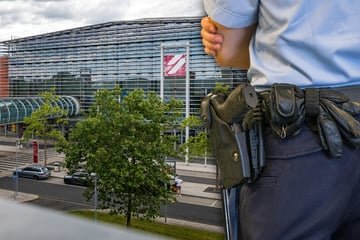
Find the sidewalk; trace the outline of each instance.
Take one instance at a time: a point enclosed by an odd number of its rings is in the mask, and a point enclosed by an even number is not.
[[[0,187],[0,198],[6,200],[18,202],[27,202],[35,200],[39,198],[37,195],[25,193],[20,192],[16,193],[17,192],[13,191],[2,189]]]
[[[177,173],[181,176],[188,176],[208,178],[215,179],[216,177],[216,165],[207,165],[196,163],[192,163],[178,162],[176,163]],[[185,181],[182,185],[182,195],[186,195],[212,199],[221,200],[221,196],[220,193],[208,191],[206,191],[210,188],[214,190],[216,186],[214,185],[195,183]]]

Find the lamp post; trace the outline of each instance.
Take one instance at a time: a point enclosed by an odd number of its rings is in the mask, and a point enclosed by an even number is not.
[[[18,165],[18,151],[20,140],[18,139],[16,139],[16,149],[15,166],[15,172],[13,176],[13,177],[15,181],[15,185],[14,198],[16,201],[16,197],[18,196],[18,171],[17,173]]]
[[[98,203],[96,202],[98,201],[97,197],[98,199],[97,194],[97,177],[96,173],[92,172],[90,175],[94,180],[94,199],[95,197],[94,202],[95,200],[94,207],[94,219],[96,223],[97,221],[97,207]]]

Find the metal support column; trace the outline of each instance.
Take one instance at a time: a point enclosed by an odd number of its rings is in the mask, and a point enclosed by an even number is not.
[[[160,63],[161,64],[160,71],[160,97],[163,101],[164,97],[164,49],[169,48],[178,48],[182,47],[185,48],[186,52],[185,65],[186,63],[185,90],[185,118],[188,118],[190,115],[190,43],[188,42],[180,42],[182,43],[164,44],[160,44],[160,52],[161,50],[160,58],[161,56]],[[189,138],[189,127],[187,126],[185,130],[185,141],[187,142]],[[187,165],[189,160],[188,153],[188,147],[186,150],[185,161]]]

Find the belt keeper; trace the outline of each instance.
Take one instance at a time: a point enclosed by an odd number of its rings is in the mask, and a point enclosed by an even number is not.
[[[319,90],[316,88],[309,88],[305,89],[305,111],[307,116],[310,117],[315,117],[318,115],[319,109]]]

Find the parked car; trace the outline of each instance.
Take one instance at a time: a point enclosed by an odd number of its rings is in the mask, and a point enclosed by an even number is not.
[[[23,168],[20,168],[15,171],[14,172],[13,174],[18,176],[19,177],[35,179],[46,179],[51,176],[51,171],[46,167],[42,165],[30,165]]]
[[[64,176],[64,183],[66,184],[70,184],[84,186],[88,186],[91,180],[89,174],[85,172],[77,171],[79,172],[74,172],[73,174],[69,174]]]

